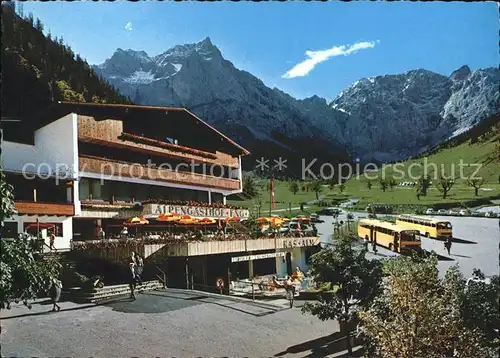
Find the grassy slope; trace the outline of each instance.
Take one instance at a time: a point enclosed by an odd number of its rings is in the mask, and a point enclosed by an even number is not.
[[[441,173],[448,177],[454,176],[456,184],[451,190],[447,198],[443,199],[441,193],[432,185],[427,196],[417,200],[414,188],[397,187],[384,193],[380,188],[377,179],[372,180],[373,186],[369,191],[367,187],[368,179],[363,175],[350,179],[346,186],[346,192],[353,196],[359,197],[363,203],[375,202],[387,204],[430,204],[450,202],[458,202],[500,195],[500,185],[498,181],[500,172],[500,164],[495,157],[495,145],[499,139],[498,134],[483,142],[478,142],[471,145],[469,141],[455,147],[442,149],[438,152],[425,158],[409,160],[398,164],[395,171],[395,164],[387,165],[378,171],[368,174],[374,178],[390,178],[394,177],[398,182],[405,181],[412,181],[411,176],[416,177],[424,173],[425,164],[431,177],[438,177]],[[477,170],[477,165],[480,165],[480,170],[474,176],[485,178],[485,183],[482,188],[490,190],[479,190],[479,196],[475,197],[473,188],[467,186],[467,179]],[[460,163],[463,163],[463,175],[460,175]],[[402,176],[400,170],[404,172]]]
[[[426,158],[408,160],[398,164],[396,172],[394,165],[387,165],[378,171],[369,173],[373,185],[370,191],[367,187],[368,179],[363,175],[350,179],[346,184],[344,192],[340,193],[338,186],[331,190],[324,186],[322,194],[324,200],[329,202],[335,199],[360,198],[359,208],[365,207],[369,203],[396,204],[412,204],[429,205],[441,203],[459,203],[465,201],[496,196],[500,195],[500,185],[497,178],[500,173],[500,164],[495,157],[495,146],[500,136],[497,134],[484,141],[470,144],[470,140],[455,147],[442,149]],[[427,162],[428,173],[432,176],[442,173],[447,177],[454,173],[456,183],[445,200],[435,185],[431,186],[426,197],[422,197],[418,201],[415,195],[415,188],[396,187],[392,190],[388,189],[384,192],[380,189],[377,177],[394,178],[397,182],[412,181],[411,176],[416,177],[422,173]],[[301,202],[315,200],[315,192],[300,192],[295,195],[289,191],[287,182],[276,181],[276,209],[288,208],[288,202],[294,207],[299,206]],[[476,175],[485,178],[485,183],[480,191],[478,198],[474,194],[474,189],[468,186],[465,178],[470,176],[476,170],[476,166],[465,166],[465,164],[480,164],[481,168]],[[266,189],[268,181],[262,180],[259,187],[263,204],[261,211],[261,215],[267,215],[269,208],[269,193]],[[229,201],[234,204],[245,206],[254,212],[257,199],[241,201]],[[460,163],[464,163],[463,170],[464,178],[460,178]],[[317,206],[310,206],[309,211],[317,210]]]
[[[275,210],[284,209],[288,209],[290,203],[292,208],[299,207],[301,202],[307,202],[316,200],[316,196],[315,192],[309,191],[304,191],[300,190],[297,194],[293,194],[289,189],[289,182],[276,180],[275,183],[275,199],[276,201]],[[258,183],[258,187],[262,204],[261,211],[261,215],[268,215],[270,203],[270,195],[267,189],[270,180],[260,180]],[[228,200],[229,204],[247,207],[252,211],[256,210],[255,206],[258,204],[258,198],[252,198],[254,199],[242,200]],[[320,195],[322,197],[331,193],[327,186],[324,186]],[[299,183],[299,187],[301,187],[303,183]]]

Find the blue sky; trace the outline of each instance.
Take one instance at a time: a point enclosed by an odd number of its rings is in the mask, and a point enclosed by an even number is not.
[[[39,17],[53,36],[59,36],[91,64],[98,64],[110,57],[117,48],[143,50],[151,56],[158,54],[177,44],[197,42],[209,36],[225,57],[238,68],[248,71],[263,80],[266,85],[279,88],[298,98],[308,97],[316,94],[330,100],[347,86],[363,77],[401,73],[412,69],[423,68],[447,75],[465,63],[473,69],[499,66],[498,37],[499,30],[498,7],[495,3],[446,3],[330,2],[326,3],[284,2],[253,3],[219,2],[212,3],[192,2],[152,2],[72,2],[24,3],[24,14],[31,12]],[[291,72],[293,76],[283,76],[295,66],[309,58],[314,59]],[[312,51],[308,57],[305,51]]]

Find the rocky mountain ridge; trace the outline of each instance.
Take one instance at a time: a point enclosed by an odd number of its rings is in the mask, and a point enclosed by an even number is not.
[[[447,76],[420,69],[397,75],[386,75],[361,79],[344,90],[330,103],[317,96],[299,100],[275,88],[271,89],[255,76],[234,67],[232,63],[224,58],[218,48],[207,38],[196,44],[178,45],[157,56],[150,57],[145,52],[119,49],[106,62],[93,68],[125,95],[142,104],[186,107],[254,152],[267,143],[287,151],[297,151],[297,142],[301,143],[300,151],[331,153],[346,150],[351,156],[369,160],[387,161],[405,158],[425,150],[473,126],[488,117],[500,111],[500,71],[494,68],[471,71],[466,65]]]

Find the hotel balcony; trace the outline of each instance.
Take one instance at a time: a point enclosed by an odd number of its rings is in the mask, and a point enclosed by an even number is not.
[[[211,152],[192,148],[150,138],[127,132],[124,130],[122,121],[107,119],[109,120],[97,121],[93,117],[79,116],[78,127],[78,139],[80,143],[96,144],[108,148],[112,148],[162,157],[171,158],[189,162],[194,161],[195,163],[208,164],[214,164],[226,166],[235,169],[239,167],[239,159],[228,154],[218,151]]]
[[[126,178],[131,178],[189,185],[210,188],[216,188],[231,191],[240,189],[240,181],[235,179],[222,178],[189,172],[174,171],[169,169],[149,167],[148,166],[93,156],[81,155],[79,158],[79,164],[80,172],[92,173],[101,175],[105,177]]]
[[[45,202],[23,201],[15,201],[15,206],[17,210],[19,215],[44,215],[67,216],[74,216],[74,205],[71,203],[51,203]]]

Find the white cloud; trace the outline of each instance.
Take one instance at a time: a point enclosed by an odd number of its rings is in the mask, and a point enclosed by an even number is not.
[[[127,23],[124,28],[128,31],[132,31],[133,29],[132,24],[131,22],[127,22]]]
[[[364,49],[373,48],[375,44],[381,42],[377,40],[378,41],[363,42],[359,42],[352,45],[347,45],[337,46],[326,50],[310,51],[306,51],[307,59],[297,64],[283,75],[282,78],[293,78],[306,76],[309,72],[313,70],[316,65],[322,62],[326,61],[332,57],[344,55],[345,56],[355,53],[360,50]]]

